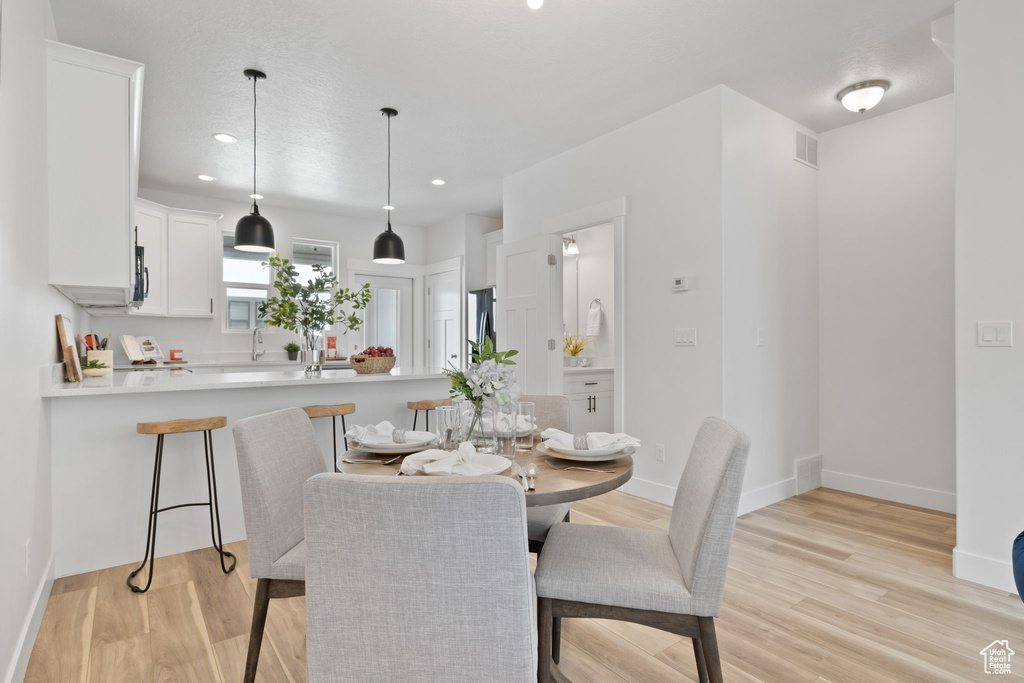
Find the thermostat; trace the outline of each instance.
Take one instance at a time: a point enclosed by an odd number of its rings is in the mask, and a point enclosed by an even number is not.
[[[685,276],[678,276],[672,278],[671,290],[676,292],[688,290],[688,278]]]

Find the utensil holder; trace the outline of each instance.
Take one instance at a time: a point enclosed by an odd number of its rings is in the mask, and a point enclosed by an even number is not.
[[[88,376],[104,376],[112,373],[113,369],[113,350],[88,350],[86,356],[86,362],[94,361],[94,360],[106,365],[108,367],[96,369],[91,369],[83,368],[82,373]]]

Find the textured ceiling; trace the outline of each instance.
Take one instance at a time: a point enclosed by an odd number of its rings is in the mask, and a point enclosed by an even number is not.
[[[715,85],[721,83],[819,132],[953,92],[952,65],[930,41],[929,22],[951,11],[951,0],[548,0],[540,11],[528,10],[525,0],[177,0],[168,3],[129,0],[51,0],[58,37],[65,42],[145,63],[141,182],[144,187],[247,200],[251,175],[251,84],[241,74],[248,66],[267,71],[269,79],[259,85],[261,203],[384,220],[386,121],[377,110],[390,105],[401,112],[392,122],[395,223],[427,226],[458,213],[501,214],[501,178]],[[863,116],[844,111],[834,97],[845,84],[881,77],[894,83],[880,106]],[[211,140],[214,132],[234,133],[240,143],[228,145]],[[213,184],[195,179],[199,172],[218,177]],[[448,181],[442,188],[429,184],[437,176]]]

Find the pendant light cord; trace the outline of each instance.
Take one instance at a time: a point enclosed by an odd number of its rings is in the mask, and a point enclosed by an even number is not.
[[[253,77],[254,95],[253,117],[254,123],[253,158],[253,207],[257,206],[256,194],[257,182],[257,84],[258,78]]]
[[[392,116],[388,115],[387,117],[388,123],[388,147],[387,170],[388,177],[387,192],[387,206],[392,206],[390,201],[391,183],[391,143],[390,124]],[[387,214],[388,220],[387,219],[388,229],[390,229],[390,220],[391,210],[388,210]]]

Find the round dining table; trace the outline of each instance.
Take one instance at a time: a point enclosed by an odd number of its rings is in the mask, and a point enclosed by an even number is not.
[[[617,489],[631,478],[633,471],[633,460],[629,454],[598,461],[571,461],[553,457],[539,451],[535,442],[534,448],[527,452],[518,452],[514,460],[521,468],[535,462],[539,471],[534,481],[535,488],[526,493],[526,503],[527,507],[569,503],[593,497]],[[338,472],[350,474],[379,475],[394,475],[398,473],[402,458],[395,459],[391,464],[382,464],[386,461],[393,460],[393,456],[348,450],[338,462]],[[346,462],[346,460],[373,460],[378,462]],[[511,476],[509,469],[505,475]]]

